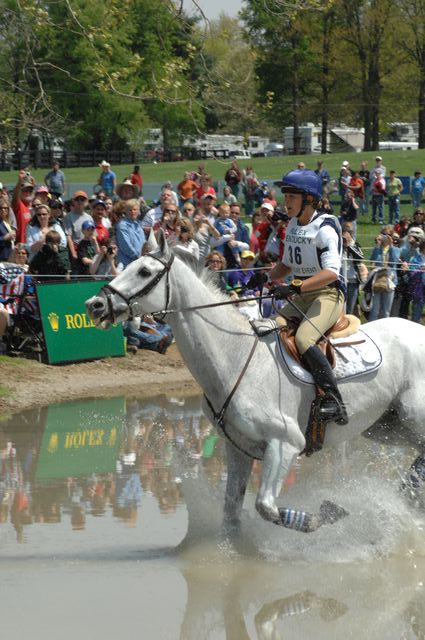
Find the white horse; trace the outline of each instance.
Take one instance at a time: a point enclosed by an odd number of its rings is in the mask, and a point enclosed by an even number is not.
[[[161,233],[156,249],[132,263],[96,295],[86,302],[88,313],[96,325],[104,328],[133,316],[162,311],[171,326],[179,349],[189,369],[204,391],[205,396],[204,411],[226,436],[228,473],[223,521],[230,528],[238,525],[247,484],[254,458],[263,460],[261,482],[256,501],[256,508],[263,518],[281,526],[305,532],[313,531],[323,524],[332,523],[348,513],[328,500],[322,504],[318,514],[278,507],[276,500],[293,461],[305,447],[305,432],[315,388],[301,383],[279,362],[277,341],[275,333],[257,341],[249,324],[233,306],[210,306],[224,301],[224,297],[213,284],[209,275],[198,276],[195,270],[171,250]],[[383,363],[378,370],[340,383],[340,389],[350,420],[346,427],[328,423],[326,437],[326,447],[354,437],[369,427],[389,409],[394,409],[410,428],[418,442],[425,436],[423,400],[423,385],[425,366],[425,327],[400,318],[390,318],[373,322],[361,328],[381,349]],[[419,476],[424,476],[424,470],[419,467]]]

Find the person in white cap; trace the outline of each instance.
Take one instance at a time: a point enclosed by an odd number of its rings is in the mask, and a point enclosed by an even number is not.
[[[101,173],[99,178],[98,183],[106,194],[106,195],[111,197],[115,194],[116,186],[116,174],[112,171],[110,167],[110,163],[104,160],[98,165],[101,169]]]
[[[375,158],[375,165],[371,172],[372,176],[372,179],[375,179],[379,176],[377,175],[385,177],[386,173],[386,168],[383,164],[383,160],[381,156],[377,155]]]

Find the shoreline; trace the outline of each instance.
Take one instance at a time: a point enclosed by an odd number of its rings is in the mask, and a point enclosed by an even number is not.
[[[172,344],[164,356],[150,350],[140,350],[134,355],[63,365],[47,365],[34,360],[4,357],[0,361],[0,382],[3,393],[0,397],[0,420],[10,417],[14,413],[37,407],[86,398],[108,398],[123,395],[130,397],[153,397],[167,393],[186,395],[195,395],[201,393],[201,389],[188,370],[175,344]]]

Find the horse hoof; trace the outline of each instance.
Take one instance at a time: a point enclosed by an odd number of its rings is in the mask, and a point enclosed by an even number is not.
[[[330,501],[325,500],[327,501],[323,501],[320,507],[320,519],[322,524],[332,524],[345,517],[350,514],[345,509]]]

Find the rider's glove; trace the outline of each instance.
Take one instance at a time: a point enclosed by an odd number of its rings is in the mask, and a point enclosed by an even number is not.
[[[301,290],[302,280],[294,280],[288,285],[277,285],[270,290],[270,292],[276,300],[286,299],[296,294],[300,294]]]
[[[266,273],[262,272],[255,272],[251,277],[247,283],[245,288],[249,289],[262,288],[264,284],[268,281],[268,277]]]

